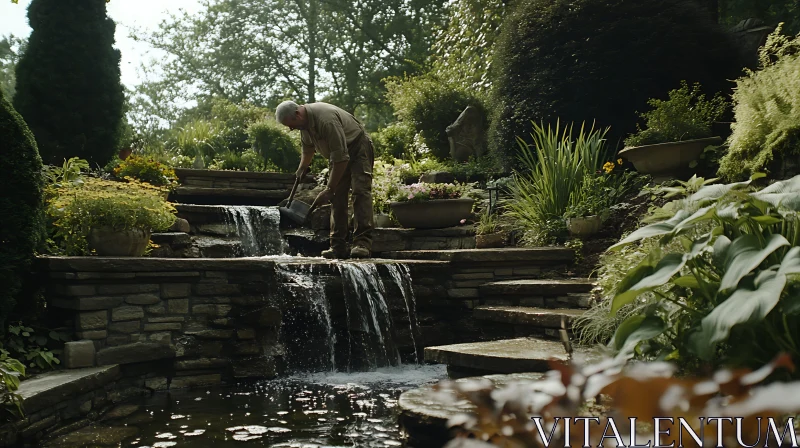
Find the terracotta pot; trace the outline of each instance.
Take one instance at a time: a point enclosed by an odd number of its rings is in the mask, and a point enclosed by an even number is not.
[[[506,246],[507,236],[508,236],[506,232],[497,232],[497,233],[478,235],[476,235],[476,248],[480,249],[485,248],[498,248]]]
[[[374,226],[377,228],[387,228],[392,227],[393,224],[390,216],[385,214],[374,214]]]
[[[638,172],[652,175],[656,183],[661,181],[680,176],[689,169],[691,162],[696,161],[707,146],[718,144],[723,140],[719,137],[707,138],[640,146],[623,149],[619,155],[632,163]]]
[[[473,206],[474,200],[470,198],[433,200],[421,202],[394,202],[390,203],[394,216],[401,226],[407,228],[441,228],[457,226],[461,220],[469,217]]]
[[[97,255],[104,256],[138,257],[143,255],[147,247],[150,240],[150,232],[137,229],[135,230],[128,230],[120,231],[104,228],[91,229],[87,239],[88,244],[90,249],[95,251]]]
[[[602,222],[601,216],[596,215],[576,218],[571,218],[567,220],[567,224],[570,234],[574,237],[584,238],[592,235],[596,233],[600,230]]]

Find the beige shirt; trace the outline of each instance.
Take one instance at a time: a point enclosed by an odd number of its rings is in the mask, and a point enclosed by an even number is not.
[[[333,105],[321,102],[304,104],[308,118],[308,129],[301,131],[301,138],[304,150],[313,149],[331,162],[335,163],[349,160],[348,146],[360,137],[364,130],[362,124],[350,113]]]

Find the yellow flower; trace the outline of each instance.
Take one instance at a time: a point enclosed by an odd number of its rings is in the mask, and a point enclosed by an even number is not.
[[[608,174],[612,172],[615,166],[612,162],[606,162],[603,166],[604,171]]]
[[[618,165],[622,165],[623,163],[623,159],[619,158],[618,160],[617,158],[617,163]]]

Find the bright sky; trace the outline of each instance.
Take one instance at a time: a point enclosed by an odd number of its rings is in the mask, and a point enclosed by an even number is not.
[[[116,46],[121,52],[122,58],[121,65],[122,83],[131,88],[139,83],[138,69],[141,63],[160,55],[146,44],[141,42],[136,42],[128,37],[130,32],[131,28],[155,29],[161,21],[168,17],[170,13],[177,13],[182,9],[192,13],[198,12],[201,8],[200,0],[112,0],[107,5],[109,16],[117,23],[116,34]],[[27,37],[31,31],[27,18],[27,8],[32,0],[20,0],[18,4],[14,4],[9,0],[0,0],[0,35],[12,34],[22,37]]]

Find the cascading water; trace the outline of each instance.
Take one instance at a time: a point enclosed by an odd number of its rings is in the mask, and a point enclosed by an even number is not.
[[[418,322],[416,318],[416,303],[410,271],[407,265],[403,264],[395,265],[391,264],[386,267],[394,282],[399,287],[405,303],[407,312],[408,313],[410,334],[414,350],[414,355],[415,363],[419,364],[419,353],[414,332],[419,329]]]
[[[276,270],[280,277],[280,281],[285,285],[291,285],[292,289],[287,291],[291,297],[289,301],[296,304],[298,298],[310,305],[311,318],[317,322],[306,321],[301,313],[296,319],[302,321],[288,322],[293,328],[295,339],[299,339],[288,345],[298,344],[302,347],[312,348],[320,336],[315,328],[323,327],[323,337],[326,345],[325,349],[328,353],[329,363],[326,369],[336,371],[336,363],[335,350],[336,342],[331,315],[330,304],[326,295],[324,283],[319,280],[319,274],[314,272],[314,265],[298,265],[290,266],[278,264]],[[308,362],[307,356],[301,358]],[[314,322],[320,327],[314,327]],[[310,365],[308,363],[297,363],[302,364]]]
[[[280,232],[280,214],[277,207],[241,206],[221,206],[225,211],[226,224],[235,227],[241,241],[241,256],[252,256],[281,255],[286,253],[288,246]]]

